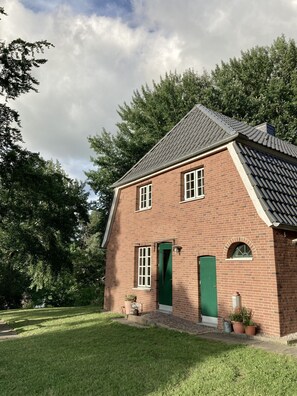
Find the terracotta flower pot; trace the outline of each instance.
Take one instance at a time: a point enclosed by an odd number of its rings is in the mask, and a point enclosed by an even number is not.
[[[132,306],[131,308],[132,301],[125,301],[125,311],[126,315],[128,315],[132,313],[131,310],[132,312]]]
[[[245,327],[245,331],[246,335],[253,336],[256,334],[256,326],[254,325],[249,325]]]
[[[232,322],[234,333],[239,334],[244,334],[245,332],[245,328],[242,322],[238,322],[232,321]]]

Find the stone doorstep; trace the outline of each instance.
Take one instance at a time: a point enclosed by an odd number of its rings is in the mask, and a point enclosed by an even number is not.
[[[139,316],[135,315],[129,315],[131,314],[127,315],[127,319],[130,323],[131,322],[146,326],[148,326],[152,323],[144,316],[140,315]]]

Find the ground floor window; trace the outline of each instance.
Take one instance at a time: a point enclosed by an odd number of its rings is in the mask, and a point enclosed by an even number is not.
[[[252,259],[253,255],[252,256],[252,251],[251,249],[247,244],[239,242],[240,243],[235,243],[230,246],[228,254],[228,258],[231,259]]]
[[[151,247],[139,247],[138,250],[138,287],[150,287],[151,285]]]

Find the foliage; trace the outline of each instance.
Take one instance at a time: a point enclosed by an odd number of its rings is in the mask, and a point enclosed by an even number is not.
[[[229,317],[230,321],[239,322],[243,322],[243,317],[241,312],[236,310],[235,311],[229,314]]]
[[[39,154],[30,152],[21,146],[22,138],[20,130],[21,125],[18,113],[10,107],[10,103],[21,95],[33,91],[37,92],[38,82],[32,71],[47,62],[41,55],[51,44],[45,40],[32,43],[17,39],[9,43],[0,40],[0,95],[2,99],[0,106],[0,284],[1,306],[15,306],[19,304],[23,293],[32,294],[31,298],[42,301],[51,295],[57,305],[64,303],[68,305],[76,299],[74,291],[79,286],[73,274],[73,245],[79,237],[81,229],[88,220],[88,203],[83,184],[69,178],[62,169],[59,163],[44,160]],[[5,14],[4,9],[0,6],[0,14]],[[32,290],[28,290],[29,285]]]
[[[238,322],[243,322],[243,324],[247,326],[248,324],[252,322],[252,319],[253,313],[251,309],[244,307],[238,307],[234,309],[234,311],[229,314],[229,318],[231,321]]]
[[[98,195],[98,208],[103,212],[101,229],[104,230],[112,198],[112,184],[120,178],[197,103],[201,103],[212,109],[234,118],[255,125],[265,122],[273,124],[276,128],[277,135],[293,143],[297,143],[297,121],[296,114],[297,82],[297,48],[294,40],[287,40],[282,36],[277,38],[270,47],[256,47],[241,53],[241,58],[234,58],[217,66],[212,72],[199,75],[192,70],[188,70],[182,74],[174,73],[167,73],[158,83],[153,82],[152,87],[145,85],[133,93],[130,104],[124,103],[118,110],[121,120],[117,125],[117,133],[113,135],[105,130],[100,134],[89,138],[91,147],[96,155],[92,158],[95,168],[87,173],[90,186]]]
[[[88,217],[87,212],[86,194],[83,190],[83,186],[76,181],[69,179],[58,164],[41,159],[37,154],[23,152],[20,158],[16,159],[11,171],[9,170],[6,179],[2,181],[0,192],[2,214],[0,226],[0,253],[5,260],[14,263],[15,267],[21,268],[36,265],[42,261],[44,267],[48,265],[56,273],[63,267],[71,267],[70,252],[70,244],[76,236],[81,220],[86,221]]]
[[[81,222],[75,241],[70,244],[69,257],[72,267],[67,269],[63,266],[61,271],[55,274],[41,262],[29,267],[31,282],[30,288],[27,290],[27,294],[33,306],[43,303],[47,306],[59,306],[86,305],[93,304],[102,305],[102,295],[104,287],[103,278],[103,254],[100,248],[100,234],[98,231],[98,222],[100,217],[97,211],[91,211],[89,222]]]
[[[125,301],[130,301],[135,302],[137,298],[137,296],[135,295],[130,294],[125,296]]]
[[[65,308],[24,310],[0,312],[0,318],[11,323],[21,335],[19,339],[0,343],[1,364],[0,369],[0,386],[2,395],[121,395],[248,395],[296,395],[297,366],[295,359],[267,352],[260,349],[204,340],[192,335],[155,327],[141,328],[125,326],[113,321],[117,316],[99,312],[95,306],[85,308]]]
[[[8,262],[1,260],[0,281],[0,309],[6,309],[7,307],[14,308],[18,308],[20,305],[20,301],[22,297],[24,290],[29,286],[30,282],[28,275],[24,272],[16,269]]]
[[[101,239],[100,223],[101,219],[101,213],[93,209],[90,213],[88,222],[81,224],[79,236],[78,236],[76,241],[72,246],[72,259],[74,267],[74,275],[78,282],[82,286],[93,286],[97,287],[102,283],[104,275],[104,268],[103,264],[104,260],[104,253],[102,249],[100,249]]]
[[[5,175],[5,160],[3,164],[3,159],[9,151],[18,148],[17,143],[22,141],[20,130],[20,120],[18,112],[11,108],[8,104],[9,100],[14,100],[22,94],[32,91],[37,92],[38,80],[32,74],[32,70],[46,63],[46,59],[38,57],[44,52],[44,49],[54,46],[46,40],[34,42],[27,42],[19,38],[8,43],[0,40],[0,96],[4,99],[0,104],[0,169],[2,177]],[[3,7],[0,10],[0,14],[5,14]]]
[[[256,126],[266,121],[274,125],[278,136],[292,143],[297,144],[296,94],[297,90],[297,46],[294,40],[286,40],[284,36],[277,38],[270,47],[256,47],[241,53],[241,59],[231,58],[228,63],[222,62],[212,73],[212,77],[214,89],[212,95],[215,102],[215,109],[225,114]]]
[[[98,195],[98,206],[102,213],[102,220],[101,231],[103,232],[112,199],[112,190],[111,185],[125,173],[197,103],[206,101],[206,92],[210,88],[209,77],[205,75],[200,77],[194,71],[190,70],[181,75],[176,73],[165,74],[165,78],[161,78],[159,83],[153,82],[152,89],[147,85],[141,87],[140,91],[134,92],[131,103],[120,106],[118,111],[122,121],[117,124],[118,130],[117,134],[113,135],[105,130],[99,135],[89,138],[90,143],[97,156],[91,159],[97,169],[87,172],[90,186]]]

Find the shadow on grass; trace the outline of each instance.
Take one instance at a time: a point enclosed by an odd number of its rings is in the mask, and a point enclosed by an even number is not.
[[[72,321],[72,327],[67,320],[74,315],[68,315],[66,322],[62,324],[62,328],[50,329],[48,333],[38,334],[18,339],[11,343],[1,343],[0,350],[3,370],[0,369],[0,383],[3,394],[20,394],[24,395],[47,394],[66,394],[79,395],[83,394],[106,395],[146,395],[156,392],[160,394],[166,394],[188,377],[192,369],[202,364],[208,359],[213,359],[237,347],[203,341],[193,336],[157,328],[148,328],[140,329],[122,325],[111,321],[114,316],[106,314],[97,314],[92,318],[88,316],[86,321],[82,320]],[[47,324],[40,319],[39,325]],[[11,356],[11,347],[13,351],[13,360]],[[79,328],[72,328],[75,324]]]
[[[1,395],[105,395],[109,396],[118,395],[140,396],[149,395],[192,395],[215,394],[219,395],[268,394],[295,394],[297,370],[296,363],[284,358],[250,348],[202,340],[195,336],[159,328],[136,328],[123,325],[112,320],[116,315],[92,312],[87,309],[80,309],[81,317],[77,316],[79,312],[71,311],[67,317],[66,312],[59,311],[64,317],[59,321],[55,316],[52,324],[45,320],[43,329],[37,329],[35,334],[9,341],[0,343],[0,383]],[[17,320],[17,312],[13,317]]]
[[[61,320],[89,315],[93,315],[95,313],[99,313],[99,308],[94,306],[90,307],[83,307],[55,308],[36,309],[24,310],[9,310],[0,312],[0,317],[19,334],[22,333],[26,333],[27,331],[31,331],[33,327],[37,328],[48,327],[48,322],[52,322],[52,326],[55,326],[55,321],[61,321]],[[68,325],[72,325],[76,322],[72,322]]]

